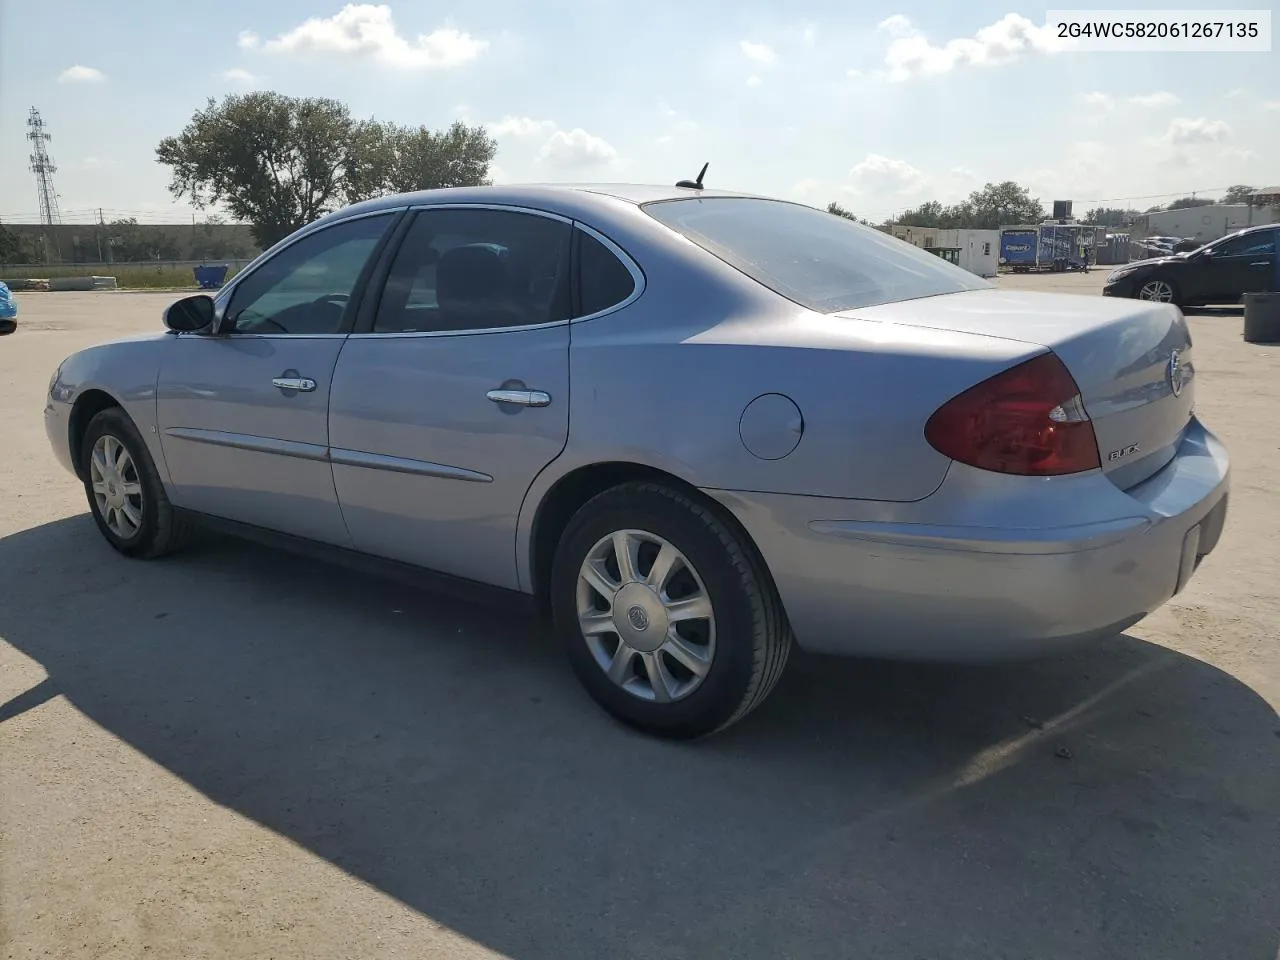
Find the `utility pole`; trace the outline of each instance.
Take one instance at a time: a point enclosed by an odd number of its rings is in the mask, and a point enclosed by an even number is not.
[[[26,137],[32,144],[29,169],[36,174],[41,222],[46,238],[51,238],[55,257],[58,257],[58,243],[55,229],[61,218],[52,176],[57,169],[48,152],[47,145],[52,136],[46,132],[39,110],[33,106],[30,110],[27,122],[28,132]]]

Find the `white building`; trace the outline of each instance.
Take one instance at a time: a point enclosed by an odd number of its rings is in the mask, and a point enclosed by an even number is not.
[[[924,249],[957,250],[957,263],[964,269],[983,277],[995,277],[997,273],[999,250],[999,230],[961,229],[947,229],[894,225],[890,229],[894,236]]]
[[[1147,236],[1190,238],[1206,243],[1246,227],[1275,222],[1272,208],[1237,204],[1214,204],[1189,208],[1156,212],[1146,215]]]

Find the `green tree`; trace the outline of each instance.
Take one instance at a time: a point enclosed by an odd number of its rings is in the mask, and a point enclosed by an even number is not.
[[[831,214],[847,219],[856,221],[858,218],[850,211],[845,208],[837,202],[833,201],[827,205],[826,211]]]
[[[1203,206],[1211,205],[1215,202],[1209,199],[1193,197],[1190,196],[1177,199],[1168,204],[1166,208],[1168,210],[1188,209]]]
[[[1246,204],[1251,202],[1252,195],[1255,191],[1254,187],[1246,185],[1235,185],[1228,188],[1220,202],[1230,204]]]
[[[171,168],[170,192],[177,198],[188,198],[198,209],[222,203],[236,219],[250,223],[255,241],[265,248],[344,203],[392,192],[487,183],[488,167],[496,153],[496,143],[483,128],[456,123],[442,132],[353,119],[344,103],[325,98],[294,98],[270,91],[227,96],[220,104],[211,98],[178,135],[165,138],[157,147],[157,161]]]
[[[1005,181],[1000,183],[987,183],[982,190],[971,193],[967,202],[970,208],[966,213],[967,222],[957,225],[975,229],[996,229],[1008,225],[1040,223],[1044,218],[1044,209],[1038,198],[1032,197],[1029,190],[1013,181]]]
[[[180,134],[163,139],[157,148],[157,161],[172,168],[170,190],[175,198],[188,198],[199,209],[222,202],[236,218],[250,223],[256,240],[265,248],[329,211],[341,195],[345,165],[355,125],[345,104],[327,98],[294,98],[271,92],[257,92],[227,96],[220,105],[211,97]]]
[[[1121,208],[1114,208],[1101,207],[1088,210],[1083,223],[1111,227],[1122,227],[1132,222],[1134,218],[1140,216],[1140,212]]]
[[[19,235],[0,224],[0,263],[18,263],[25,262],[23,256],[25,252],[23,243]]]
[[[436,188],[488,185],[488,167],[497,153],[497,143],[482,126],[470,126],[457,121],[443,131],[433,131],[425,126],[413,128],[377,121],[368,121],[358,125],[353,133],[343,192],[349,203],[388,193],[404,193]]]

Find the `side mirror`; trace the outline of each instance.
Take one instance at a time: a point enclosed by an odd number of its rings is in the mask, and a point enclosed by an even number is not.
[[[1214,252],[1211,250],[1202,250],[1198,253],[1200,258],[1207,261],[1212,260],[1214,256]]]
[[[194,295],[174,302],[164,311],[163,322],[169,330],[180,333],[195,332],[212,328],[215,316],[215,308],[213,299],[206,295]]]

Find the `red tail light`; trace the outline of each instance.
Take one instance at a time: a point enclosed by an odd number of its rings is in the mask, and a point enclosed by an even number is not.
[[[1082,404],[1079,388],[1060,358],[1047,352],[977,384],[946,403],[933,414],[925,426],[926,439],[939,452],[959,462],[990,471],[1027,476],[1047,476],[1077,473],[1101,466],[1094,429]]]

